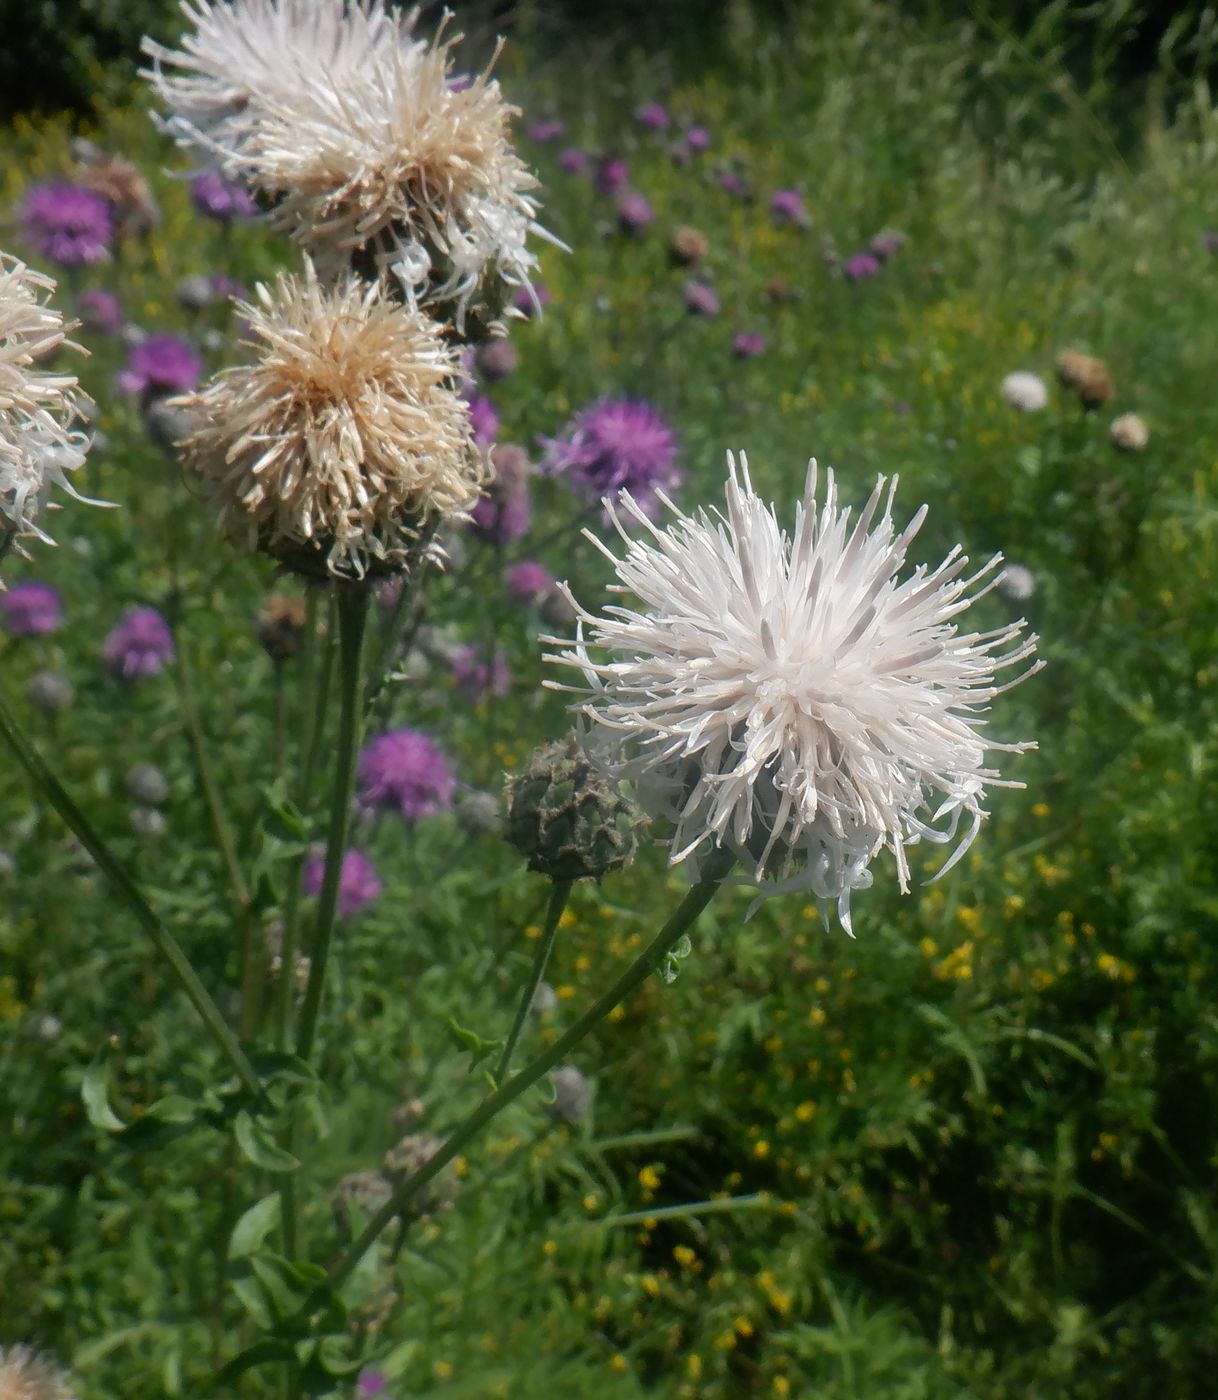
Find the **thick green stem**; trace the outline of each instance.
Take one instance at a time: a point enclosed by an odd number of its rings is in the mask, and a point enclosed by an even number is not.
[[[501,1084],[510,1066],[510,1062],[538,986],[542,980],[556,937],[559,921],[569,898],[571,887],[571,881],[556,881],[553,885],[545,925],[516,1012],[512,1026],[494,1073],[495,1084]]]
[[[686,933],[716,892],[734,862],[727,853],[718,852],[702,880],[690,890],[673,916],[624,972],[550,1048],[540,1054],[521,1071],[487,1096],[450,1135],[438,1152],[397,1189],[330,1270],[310,1301],[310,1305],[319,1302],[326,1290],[339,1290],[388,1224],[432,1181],[491,1120],[559,1063],[608,1014],[646,980]]]
[[[0,697],[0,736],[35,784],[88,851],[117,894],[123,900],[168,965],[241,1082],[264,1110],[269,1107],[256,1072],[177,941],[168,932],[87,818],[82,813],[34,747],[28,743],[4,702]]]
[[[345,855],[362,722],[361,687],[361,652],[367,613],[368,594],[366,588],[352,585],[341,588],[338,597],[341,702],[336,763],[332,791],[324,874],[313,941],[309,950],[310,968],[297,1036],[296,1054],[307,1062],[312,1050],[336,913],[341,875]]]

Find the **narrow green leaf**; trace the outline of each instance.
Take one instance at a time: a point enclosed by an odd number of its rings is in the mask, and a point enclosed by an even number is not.
[[[109,1103],[109,1062],[103,1051],[95,1057],[85,1072],[81,1089],[81,1096],[89,1121],[100,1130],[112,1133],[123,1132],[127,1126],[114,1112]]]

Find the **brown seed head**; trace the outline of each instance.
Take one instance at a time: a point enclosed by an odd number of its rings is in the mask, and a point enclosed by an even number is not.
[[[683,225],[676,228],[672,233],[669,244],[669,254],[673,263],[680,266],[693,266],[699,264],[708,256],[710,249],[709,242],[705,235],[695,228]]]
[[[1085,407],[1092,408],[1101,406],[1113,398],[1115,390],[1106,365],[1099,359],[1076,350],[1067,350],[1058,355],[1055,368],[1059,381],[1063,386],[1076,391]]]

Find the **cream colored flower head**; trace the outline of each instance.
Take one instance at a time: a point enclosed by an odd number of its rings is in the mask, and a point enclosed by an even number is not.
[[[63,1373],[25,1346],[17,1346],[10,1349],[0,1348],[0,1400],[73,1400],[72,1391]]]
[[[185,468],[219,506],[222,528],[241,549],[265,551],[304,573],[356,579],[405,570],[423,550],[432,549],[435,530],[447,520],[464,517],[479,495],[488,468],[473,441],[467,407],[459,396],[457,356],[428,317],[389,298],[379,284],[367,285],[351,274],[337,287],[324,286],[310,266],[300,277],[281,274],[274,288],[258,286],[256,303],[237,306],[248,320],[256,356],[250,364],[224,370],[200,390],[172,401],[203,425],[178,444]]]
[[[29,536],[52,542],[37,523],[50,488],[57,485],[78,496],[66,475],[84,464],[87,439],[78,426],[80,397],[75,376],[46,368],[48,359],[62,348],[80,349],[66,339],[63,318],[48,302],[56,283],[0,252],[0,553],[13,542]]]
[[[235,0],[229,5],[186,11],[198,26],[177,54],[154,46],[153,86],[171,111],[168,128],[206,159],[248,182],[270,204],[273,222],[305,249],[325,276],[336,276],[352,265],[366,275],[394,274],[410,304],[424,305],[463,328],[468,315],[486,326],[501,314],[514,288],[528,287],[537,261],[529,237],[549,237],[536,224],[535,180],[511,144],[510,121],[516,113],[488,73],[456,83],[451,72],[454,36],[428,44],[411,37],[414,16],[389,16],[377,0],[358,5],[338,0]],[[181,70],[167,77],[166,64]]]

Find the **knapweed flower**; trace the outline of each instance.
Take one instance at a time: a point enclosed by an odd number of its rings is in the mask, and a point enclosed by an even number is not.
[[[629,186],[629,167],[623,159],[613,156],[605,156],[599,161],[594,179],[595,187],[599,193],[608,197],[615,197]]]
[[[566,133],[566,123],[560,118],[553,117],[536,120],[529,124],[526,129],[528,135],[531,139],[540,143],[547,143],[558,139]]]
[[[657,102],[652,102],[644,105],[636,111],[635,116],[638,123],[647,130],[657,132],[667,129],[670,123],[670,116],[668,110],[661,104]]]
[[[493,442],[499,430],[500,422],[498,413],[493,403],[486,395],[474,394],[468,399],[468,414],[474,441],[480,447],[484,448]]]
[[[202,160],[245,182],[269,204],[271,221],[303,247],[328,277],[339,273],[353,262],[396,275],[408,300],[451,314],[460,329],[471,309],[485,323],[499,314],[513,286],[527,284],[537,259],[527,244],[531,236],[548,237],[535,221],[534,178],[511,145],[509,127],[517,110],[505,102],[497,81],[483,73],[460,84],[451,81],[451,51],[459,36],[428,44],[411,36],[412,15],[401,15],[375,0],[235,0],[186,10],[195,27],[176,52],[145,40],[155,92],[170,111],[167,129]]]
[[[252,217],[257,211],[257,206],[245,185],[238,181],[227,178],[217,170],[205,170],[193,177],[189,186],[191,203],[200,215],[223,222]]]
[[[414,822],[451,808],[456,789],[456,777],[447,758],[439,747],[423,732],[408,728],[400,728],[385,732],[373,739],[361,752],[358,763],[358,800],[365,808],[397,811],[406,821]]]
[[[802,196],[796,189],[784,189],[775,192],[771,199],[771,211],[777,222],[793,224],[800,227],[808,227],[809,219]]]
[[[966,828],[943,872],[963,856],[980,826],[985,785],[1008,785],[984,762],[987,749],[1015,752],[1031,746],[984,740],[981,712],[999,691],[994,672],[1030,658],[1036,638],[1021,639],[1022,621],[984,633],[959,634],[954,621],[1001,561],[998,555],[972,574],[958,545],[937,567],[918,566],[899,578],[926,507],[898,534],[891,512],[895,483],[880,481],[853,525],[830,472],[822,506],[813,462],[791,536],[753,489],[743,457],[739,468],[730,457],[725,513],[681,515],[659,530],[628,496],[608,507],[627,543],[624,558],[611,558],[623,593],[640,601],[639,609],[617,605],[598,618],[575,604],[581,624],[574,641],[550,659],[584,673],[579,710],[612,747],[605,764],[612,775],[631,779],[646,810],[672,821],[671,860],[701,859],[717,845],[747,863],[765,893],[804,889],[837,906],[848,930],[850,893],[871,884],[870,861],[885,847],[893,851],[901,890],[910,885],[906,847],[919,840],[950,843]],[[624,527],[633,521],[641,532],[631,540]]]
[[[882,261],[886,261],[893,257],[905,246],[906,236],[898,230],[886,229],[875,235],[870,242],[869,251],[876,257]]]
[[[29,1348],[19,1345],[11,1348],[0,1348],[0,1400],[73,1400],[73,1392],[64,1373]]]
[[[686,282],[683,291],[683,297],[686,308],[693,316],[708,318],[717,315],[720,309],[720,300],[714,288],[702,281],[693,280]]]
[[[655,217],[654,211],[649,200],[640,191],[626,190],[618,195],[615,204],[615,213],[619,228],[624,232],[636,236],[646,231],[654,221]]]
[[[451,657],[451,666],[453,678],[459,690],[472,702],[488,697],[501,698],[510,692],[512,681],[510,669],[502,652],[496,650],[488,659],[480,646],[474,644],[459,648]]]
[[[476,361],[478,372],[485,380],[494,382],[510,377],[519,366],[519,352],[509,339],[497,337],[480,345],[477,352]]]
[[[603,398],[575,416],[557,439],[546,441],[547,453],[541,468],[544,473],[566,477],[585,498],[593,501],[615,497],[619,490],[627,490],[649,516],[658,511],[658,493],[673,491],[680,481],[676,436],[655,408],[643,400],[624,398]]]
[[[515,542],[527,532],[530,521],[530,506],[528,482],[531,466],[524,449],[514,444],[497,444],[490,452],[490,461],[494,474],[485,494],[475,505],[470,513],[472,533],[486,542],[500,546]]]
[[[311,266],[300,276],[281,275],[273,288],[259,286],[256,302],[237,304],[258,353],[251,363],[222,371],[198,392],[175,402],[197,416],[200,426],[179,444],[185,470],[208,489],[224,530],[240,549],[261,550],[303,572],[351,578],[406,569],[445,519],[463,518],[476,499],[486,468],[473,444],[467,409],[458,396],[456,355],[429,318],[351,275],[333,289],[322,286]]]
[[[118,376],[119,387],[128,394],[161,397],[183,393],[196,388],[203,370],[203,362],[197,351],[181,337],[168,333],[157,333],[146,337],[131,349],[127,366]]]
[[[846,280],[853,281],[859,281],[871,279],[878,275],[881,269],[881,264],[879,260],[874,254],[865,251],[856,253],[846,260],[842,268],[842,273]]]
[[[505,579],[509,595],[516,603],[535,606],[556,589],[556,581],[552,573],[538,561],[524,560],[507,570]]]
[[[1016,371],[1006,376],[1001,383],[1001,394],[1006,403],[1023,413],[1036,412],[1044,409],[1048,401],[1047,387],[1043,379],[1034,373],[1026,371]]]
[[[58,485],[80,500],[67,477],[85,462],[86,435],[79,430],[82,402],[75,376],[44,368],[52,356],[63,347],[78,348],[65,339],[63,318],[46,302],[56,283],[0,252],[0,555],[11,541],[30,534],[48,542],[49,538],[35,523],[51,486]]]
[[[102,335],[117,336],[123,325],[123,315],[120,302],[115,293],[102,289],[91,289],[81,293],[76,300],[76,307],[81,324],[85,329]]]
[[[12,636],[44,636],[53,633],[61,623],[63,608],[59,592],[49,585],[31,580],[15,584],[5,593],[0,595],[0,618],[6,631]]]
[[[685,134],[685,142],[688,149],[697,154],[703,153],[709,149],[711,144],[711,135],[703,126],[693,126]]]
[[[137,607],[127,612],[105,639],[102,654],[107,668],[116,679],[132,681],[157,675],[176,656],[176,647],[171,629],[162,614],[152,607]]]
[[[383,886],[372,862],[358,850],[349,849],[343,857],[339,881],[337,911],[340,918],[351,918],[373,903],[382,892]],[[324,851],[313,853],[306,861],[302,879],[304,892],[311,896],[320,896],[325,874],[326,859]]]
[[[671,261],[678,266],[692,267],[703,261],[710,252],[709,240],[695,227],[682,225],[674,230],[669,241],[669,256]]]
[[[584,174],[589,166],[589,159],[587,153],[578,147],[570,147],[563,150],[559,158],[559,166],[565,172],[571,174]]]
[[[1147,447],[1150,437],[1149,430],[1144,420],[1137,414],[1129,413],[1120,416],[1111,423],[1109,430],[1109,442],[1120,451],[1130,452],[1142,451]]]
[[[1071,349],[1062,352],[1056,359],[1055,368],[1060,383],[1077,393],[1084,407],[1091,409],[1102,406],[1114,397],[1115,389],[1107,367],[1102,360],[1079,351]]]
[[[733,339],[732,346],[734,355],[738,358],[745,359],[753,358],[762,354],[766,347],[765,339],[760,333],[753,331],[743,331],[736,334]]]
[[[108,259],[115,234],[113,212],[106,198],[83,186],[62,181],[33,185],[28,192],[22,208],[22,222],[25,241],[42,256],[64,267],[74,267],[94,264]]]

